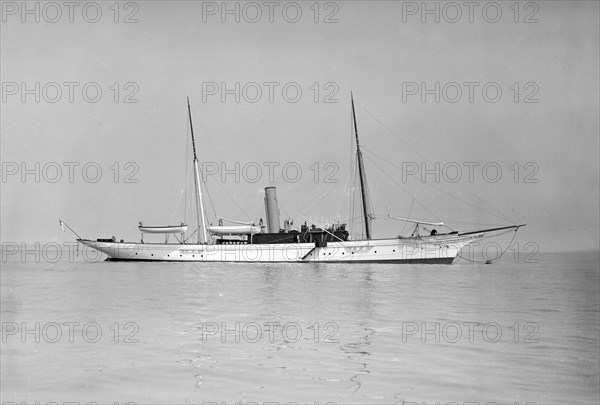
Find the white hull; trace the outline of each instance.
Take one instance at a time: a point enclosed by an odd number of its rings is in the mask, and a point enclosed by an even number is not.
[[[334,242],[329,242],[326,247],[316,247],[314,243],[205,245],[155,243],[101,242],[82,239],[77,240],[87,246],[106,254],[110,260],[165,261],[196,262],[242,262],[259,263],[282,262],[349,262],[428,263],[452,263],[461,248],[483,234],[460,237],[455,236],[397,239],[386,239]]]

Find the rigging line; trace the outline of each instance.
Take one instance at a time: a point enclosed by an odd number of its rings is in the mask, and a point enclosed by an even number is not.
[[[188,151],[189,141],[186,144],[185,154],[186,158],[185,173],[186,174],[184,184],[179,197],[178,202],[172,216],[170,223],[173,223],[174,218],[180,205],[182,197],[184,201],[183,220],[185,223],[186,219],[187,197],[187,189],[189,178],[189,169],[188,165],[189,161],[189,155]]]
[[[358,170],[358,162],[355,166],[355,175],[354,184],[357,184],[359,186],[354,187],[354,194],[353,198],[354,210],[353,215],[358,212],[356,223],[358,224],[360,239],[366,238],[365,229],[365,218],[364,214],[363,205],[362,192],[360,186],[360,174]]]
[[[258,203],[258,209],[256,210],[252,210],[256,213],[254,217],[251,218],[256,219],[257,219],[265,217],[266,216],[262,215],[265,211],[265,208],[264,201],[260,201],[262,202]]]
[[[220,155],[218,150],[213,143],[211,138],[209,135],[209,133],[203,125],[201,121],[194,116],[194,119],[195,117],[198,125],[199,125],[203,132],[204,136],[208,141],[217,155],[220,160],[223,160]]]
[[[365,182],[365,188],[368,199],[368,207],[370,211],[369,214],[370,217],[374,217],[375,216],[374,211],[375,213],[375,210],[371,196],[370,189],[368,182]]]
[[[212,208],[213,214],[215,216],[217,216],[216,209],[215,209],[213,201],[211,195],[208,190],[208,184],[205,182],[204,182],[206,193],[208,196],[211,208]],[[200,173],[202,177],[203,175],[203,173],[200,168]]]
[[[345,222],[353,221],[361,218],[360,217],[360,216],[359,216],[352,218],[353,217],[345,218],[342,220]]]
[[[327,230],[326,226],[320,224],[306,217],[299,213],[296,213],[306,221],[309,221],[311,224],[316,225],[320,228],[325,232],[336,238],[342,242],[345,242],[341,238],[332,233]]]
[[[184,243],[186,242],[193,237],[196,233],[197,232],[198,232],[200,228],[196,228],[193,233],[186,238],[184,239]]]
[[[351,111],[348,117],[349,117],[349,135],[348,139],[350,143],[350,150],[351,152],[349,157],[350,165],[350,179],[351,185],[349,198],[350,214],[349,228],[352,232],[351,235],[359,239],[363,239],[364,226],[355,226],[357,223],[361,225],[358,219],[355,215],[356,209],[356,190],[357,164],[357,152],[355,143],[353,138],[354,122],[354,115]],[[360,228],[360,235],[356,230]]]
[[[354,235],[363,240],[365,236],[364,231],[364,216],[361,212],[360,215],[355,215],[356,211],[361,211],[362,205],[362,199],[360,199],[360,196],[357,197],[359,187],[354,186],[358,183],[357,179],[359,175],[357,168],[358,164],[356,161],[353,167],[353,182],[352,193],[351,206],[352,210],[351,215],[354,219],[352,224],[352,228]],[[356,229],[360,229],[357,233]]]
[[[381,171],[403,190],[405,192],[412,197],[415,201],[427,211],[437,220],[441,222],[443,221],[438,217],[422,203],[419,201],[409,192],[400,184],[396,182],[396,180],[392,177],[380,167],[367,155],[365,155],[374,165],[376,167]]]
[[[368,210],[368,204],[369,202],[367,197],[368,193],[368,190],[366,186],[367,181],[364,167],[363,158],[360,148],[359,138],[353,96],[351,91],[351,101],[354,131],[355,138],[356,142],[358,167],[360,180],[362,205],[364,220],[365,227],[366,239],[371,239],[371,223]]]
[[[199,119],[196,119],[197,122],[202,130],[205,137],[209,142],[221,162],[224,162],[224,160],[221,156],[218,149],[215,147],[214,143],[213,143],[208,131],[206,129],[202,124]],[[248,215],[245,210],[244,210],[238,205],[236,200],[223,189],[222,189],[228,196],[242,211],[246,216]],[[247,202],[247,201],[242,195],[242,200]],[[238,188],[238,192],[240,192]]]
[[[499,216],[494,213],[489,211],[482,207],[477,206],[470,202],[466,200],[460,198],[442,189],[436,188],[430,184],[425,182],[424,184],[449,196],[450,197],[462,202],[476,209],[489,214],[504,221],[512,222],[507,218],[503,218]],[[393,166],[398,167],[381,157],[378,158]],[[424,205],[417,200],[418,204],[428,209]],[[404,189],[404,191],[409,192]],[[371,153],[373,152],[368,151]]]
[[[350,189],[349,198],[350,217],[349,226],[352,231],[353,236],[360,239],[364,238],[364,216],[355,214],[360,208],[356,206],[358,205],[357,191],[359,187],[357,187],[358,181],[358,164],[356,156],[356,148],[351,135],[350,139],[351,145],[350,169],[349,176]],[[352,136],[353,125],[352,127],[353,118],[351,114],[350,119],[350,130]],[[356,230],[360,229],[360,231]]]
[[[208,243],[205,222],[205,217],[203,205],[202,188],[199,178],[198,167],[198,163],[193,130],[193,126],[190,103],[189,102],[189,98],[187,98],[187,106],[189,122],[189,127],[191,135],[192,149],[193,153],[194,173],[195,180],[194,184],[196,193],[196,217],[198,221],[198,227],[200,227],[200,220],[202,220],[202,224],[203,236],[204,243]],[[198,238],[197,243],[200,244],[201,242],[201,236],[198,232]]]
[[[255,219],[259,222],[256,223],[260,223],[260,220],[266,217],[266,215],[263,215],[265,209],[260,207],[256,214],[254,218]],[[263,219],[263,226],[265,221]]]
[[[279,196],[277,199],[277,203],[279,207],[283,210],[288,219],[291,219],[292,217],[287,211],[283,205],[280,201]]]
[[[411,150],[422,158],[430,163],[428,159],[417,150],[410,145],[406,140],[401,137],[397,135],[387,126],[362,105],[361,104],[357,102],[358,105],[377,122],[385,129],[396,138],[400,140],[403,143]]]
[[[465,221],[457,220],[447,219],[447,222],[462,224],[472,225],[483,226],[500,226],[503,224],[493,223],[485,223],[479,222]]]
[[[215,182],[219,187],[229,198],[242,212],[246,217],[251,218],[244,208],[241,207],[238,203],[236,199],[231,196],[219,182],[215,180]],[[216,215],[216,209],[215,209],[213,204],[212,199],[209,194],[209,197],[214,214]]]
[[[431,164],[432,162],[423,155],[416,150],[402,138],[394,133],[391,129],[378,119],[372,114],[363,106],[358,103],[357,104],[385,129],[396,138],[398,139],[406,145],[414,152],[423,158],[427,162]],[[481,202],[497,212],[499,214],[505,218],[502,219],[515,224],[517,223],[510,219],[499,210],[493,206],[489,203],[477,196],[469,190],[459,183],[455,183],[465,191],[470,194]]]
[[[217,148],[214,145],[206,129],[198,119],[194,116],[196,119],[197,123],[203,131],[204,136],[209,142],[215,151],[218,157],[222,162],[223,160],[219,153]],[[239,205],[235,198],[232,197],[223,187],[218,181],[214,181],[219,187],[240,210],[248,217],[249,217],[248,213]],[[206,194],[208,194],[209,198],[213,211],[214,215],[216,215],[216,211],[214,207],[210,193],[208,191],[208,186],[207,182],[203,181],[206,187]]]
[[[351,168],[347,172],[345,168],[345,170],[343,178],[347,177],[346,176],[347,174],[348,178],[344,190],[349,190],[351,179]],[[340,213],[341,207],[344,200],[345,194],[343,191],[336,211],[336,215],[337,217]]]
[[[170,224],[174,223],[173,221],[178,209],[181,202],[182,197],[184,194],[183,190],[181,190],[179,194],[179,198],[175,209],[171,218]],[[187,177],[184,184],[184,189],[187,185],[187,181],[188,181]],[[184,214],[184,222],[185,220],[185,212]],[[184,200],[185,202],[185,199]]]
[[[186,162],[184,172],[185,170],[185,178],[184,183],[182,189],[180,189],[178,201],[172,215],[171,219],[169,223],[173,223],[176,214],[181,204],[182,197],[184,202],[183,217],[183,221],[186,222],[186,214],[187,200],[186,193],[188,178],[188,141],[185,145],[184,155],[186,156]],[[188,135],[185,139],[189,139]]]
[[[301,211],[303,212],[310,213],[315,209],[315,207],[319,205],[332,191],[332,189],[328,189],[321,193],[319,198],[317,199],[309,200],[303,207]],[[311,205],[307,205],[311,203],[313,203]],[[310,207],[308,208],[305,207]]]
[[[493,234],[491,233],[496,231],[483,232],[485,233],[488,233],[488,235],[481,238],[481,240],[485,240],[490,239],[515,231],[516,228],[517,227],[506,230],[505,230],[496,234]]]
[[[134,230],[138,228],[137,224],[136,226],[135,224],[125,235],[124,241],[125,240],[127,240],[133,232]]]
[[[407,218],[410,218],[414,204],[415,198],[414,200],[414,196],[411,201],[411,204]],[[400,232],[400,234],[403,234],[408,223],[409,222],[404,221],[404,224],[402,229]]]
[[[199,174],[201,178],[201,183],[204,184],[205,194],[208,196],[209,202],[213,212],[213,215],[216,216],[216,210],[213,203],[212,196],[209,190],[207,182],[205,181],[202,169],[202,165],[200,165],[199,169],[198,167]],[[205,219],[208,220],[208,216],[205,211],[204,216],[205,214]],[[198,119],[197,124],[198,122],[202,128],[201,122],[200,124]]]
[[[349,211],[348,210],[349,218],[348,225],[349,227],[349,231],[352,231],[352,234],[354,234],[354,222],[356,219],[354,213],[354,196],[355,198],[353,178],[350,179],[351,183],[351,184],[348,190],[349,190],[348,195],[349,198],[348,202],[349,206],[348,205]]]
[[[514,223],[512,220],[496,209],[497,213],[492,212],[482,207],[479,207],[450,193],[446,191],[441,188],[436,187],[426,182],[422,182],[425,184],[435,190],[437,190],[445,194],[474,208],[487,213],[495,217],[509,222]],[[400,170],[403,170],[395,164],[367,149],[364,149],[369,153],[370,153],[392,166]],[[478,200],[483,201],[479,198],[475,196]]]
[[[204,184],[205,193],[208,197],[211,206],[213,211],[213,215],[216,216],[216,212],[210,191],[209,190],[207,182],[205,181],[202,169],[196,166],[196,170],[197,169],[202,180],[201,183]],[[202,220],[208,220],[208,217],[205,211],[202,213],[203,217]],[[203,130],[204,128],[200,120],[196,119],[197,123]],[[212,145],[212,142],[204,130],[205,134],[204,138],[207,138]],[[194,156],[197,160],[195,149],[194,150]],[[208,243],[208,240],[205,240],[205,243]],[[206,237],[206,230],[205,235]],[[199,186],[202,187],[202,185]]]
[[[189,149],[189,145],[191,141],[189,136],[186,136],[187,141],[185,147],[185,154],[186,158],[185,169],[185,175],[186,181],[184,187],[184,212],[183,217],[184,221],[186,220],[187,212],[188,187],[189,185],[189,165],[190,167],[189,160],[190,156]]]
[[[300,211],[305,212],[312,212],[313,209],[320,204],[322,200],[334,191],[339,187],[340,182],[338,181],[336,184],[336,186],[327,188],[321,195],[318,200],[312,199],[306,202]],[[307,211],[306,207],[311,207]],[[346,166],[343,170],[345,171],[347,168]]]
[[[513,231],[514,232],[513,236],[511,240],[504,251],[502,251],[500,255],[493,259],[488,260],[492,263],[498,261],[506,252],[509,249],[513,242],[516,237],[517,231],[518,233],[518,228]],[[485,263],[488,261],[480,261],[472,260],[462,256],[458,253],[457,256],[470,262],[479,263]],[[494,237],[496,237],[509,232],[513,232],[512,231],[511,229],[510,231],[504,232],[500,234],[487,237],[488,238],[481,238],[484,239],[488,239]]]
[[[223,187],[218,181],[215,181],[215,185],[216,183],[219,187],[240,210],[248,217],[250,216],[248,214],[237,202]]]
[[[340,182],[337,182],[337,183],[334,187],[328,188],[323,192],[318,200],[314,200],[307,202],[309,203],[313,202],[310,206],[310,209],[306,210],[302,210],[305,212],[311,212],[327,197],[333,194],[337,191],[340,186]],[[344,177],[347,175],[347,171],[344,167],[345,172]],[[342,193],[342,200],[343,198],[343,191]],[[339,212],[339,207],[338,210]]]
[[[366,197],[367,213],[367,218],[364,220],[369,222],[369,228],[371,237],[373,237],[374,231],[373,226],[375,218],[374,209],[375,211],[373,204],[369,187],[368,183],[365,176],[364,188]],[[364,174],[364,167],[363,172]]]

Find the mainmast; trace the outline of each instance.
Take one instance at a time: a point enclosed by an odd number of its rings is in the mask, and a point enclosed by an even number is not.
[[[189,98],[187,98],[188,111],[190,126],[192,142],[193,152],[193,157],[196,189],[197,193],[196,205],[198,220],[198,227],[200,227],[200,217],[202,221],[202,229],[204,238],[204,242],[208,243],[205,220],[204,209],[203,205],[202,192],[199,175],[197,153],[196,155],[195,141],[194,137],[193,128]],[[198,233],[198,243],[200,243],[200,233]],[[198,204],[199,206],[200,212],[198,212]]]
[[[355,134],[357,150],[357,154],[358,164],[360,183],[362,202],[366,236],[367,239],[371,239],[370,219],[368,214],[367,207],[366,191],[365,189],[366,181],[363,164],[362,155],[360,148],[356,119],[355,110],[352,92],[351,93],[351,97],[352,111]]]

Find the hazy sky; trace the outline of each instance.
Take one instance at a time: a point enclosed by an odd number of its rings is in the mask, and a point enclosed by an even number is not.
[[[191,99],[200,160],[218,172],[209,176],[208,185],[218,216],[255,221],[264,214],[262,188],[277,185],[283,219],[287,213],[301,223],[296,211],[320,221],[348,218],[349,203],[345,199],[351,142],[350,90],[355,96],[359,129],[375,214],[444,220],[460,230],[495,224],[527,223],[517,240],[536,243],[542,251],[599,248],[599,5],[598,1],[539,2],[476,2],[471,10],[462,3],[428,2],[424,11],[421,2],[368,1],[243,3],[201,2],[187,1],[115,2],[77,3],[72,9],[59,3],[17,2],[2,2],[1,49],[2,102],[1,107],[1,238],[3,242],[71,241],[71,235],[60,230],[57,219],[62,218],[84,237],[111,237],[138,240],[137,221],[158,224],[170,223],[185,182],[188,131],[186,97]],[[376,237],[396,236],[403,226],[400,222],[382,221],[375,225]],[[223,165],[233,171],[222,180]],[[235,182],[236,161],[241,181]]]

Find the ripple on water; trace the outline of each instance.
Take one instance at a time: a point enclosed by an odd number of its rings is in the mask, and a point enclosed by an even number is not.
[[[17,263],[2,267],[2,319],[13,322],[56,321],[98,322],[106,333],[100,343],[22,343],[16,338],[2,345],[3,401],[46,403],[59,397],[82,402],[192,403],[211,402],[266,402],[395,404],[406,402],[595,403],[598,397],[599,354],[598,257],[559,255],[532,265],[501,263],[490,266],[289,265],[138,263],[56,263],[49,272],[48,267]],[[298,341],[287,341],[278,335],[271,340],[266,333],[254,343],[232,336],[202,335],[205,322],[228,325],[273,322],[299,324],[302,334]],[[497,323],[503,332],[500,341],[491,344],[478,332],[471,342],[465,326],[462,338],[453,343],[417,332],[408,336],[402,327],[407,323],[433,328],[455,322],[464,327],[464,322]],[[113,343],[108,328],[116,322],[138,324],[137,344]],[[537,326],[531,343],[524,342],[529,324]],[[520,332],[515,340],[514,323]],[[327,321],[336,326],[326,329]]]

